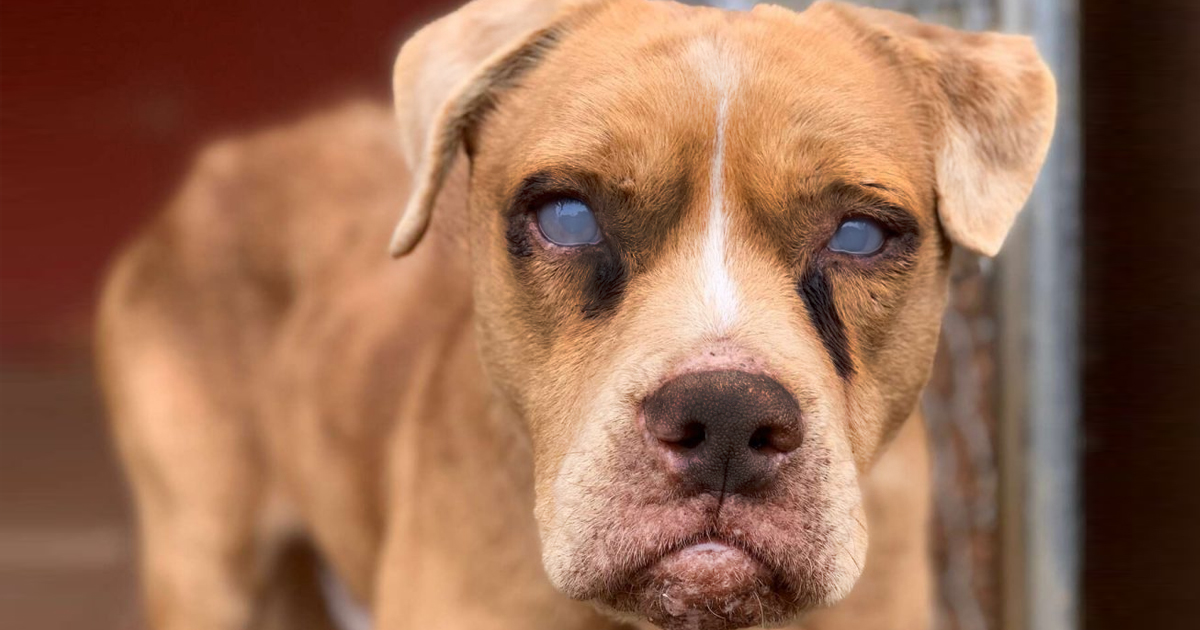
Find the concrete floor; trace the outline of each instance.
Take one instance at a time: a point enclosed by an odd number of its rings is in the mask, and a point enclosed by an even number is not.
[[[137,611],[131,521],[125,489],[108,441],[104,419],[86,360],[77,358],[65,361],[0,362],[0,627],[39,630],[125,630],[136,627]]]

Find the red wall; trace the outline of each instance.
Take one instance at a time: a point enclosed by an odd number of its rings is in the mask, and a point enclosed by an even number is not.
[[[6,0],[0,8],[0,348],[10,351],[84,339],[98,278],[113,251],[177,186],[197,145],[210,137],[266,124],[350,93],[388,96],[391,60],[402,39],[420,24],[449,9],[450,0],[348,0],[320,3],[275,0],[186,2],[179,0],[78,1]]]

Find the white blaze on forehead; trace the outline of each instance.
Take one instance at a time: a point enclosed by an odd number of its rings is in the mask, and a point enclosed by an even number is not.
[[[737,86],[740,72],[729,46],[708,37],[692,41],[688,51],[689,60],[699,75],[701,82],[715,101],[714,146],[710,171],[710,202],[704,238],[700,270],[706,309],[713,317],[713,323],[718,333],[726,332],[736,322],[739,304],[737,287],[729,272],[727,257],[727,244],[729,220],[725,205],[724,159],[727,123],[730,99]]]

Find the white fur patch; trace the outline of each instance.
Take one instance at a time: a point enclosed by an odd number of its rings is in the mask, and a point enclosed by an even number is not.
[[[716,100],[716,113],[714,148],[710,172],[710,205],[701,262],[701,278],[706,308],[713,316],[718,333],[727,331],[737,320],[739,305],[738,289],[729,272],[727,257],[728,216],[725,207],[724,158],[729,101],[739,79],[739,71],[729,50],[712,39],[707,38],[694,41],[689,50],[689,58]]]
[[[721,543],[713,542],[705,542],[688,547],[683,551],[688,552],[714,552],[723,553],[731,549],[729,546]]]

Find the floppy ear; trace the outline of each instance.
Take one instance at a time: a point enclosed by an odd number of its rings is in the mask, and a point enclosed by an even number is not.
[[[423,236],[439,193],[466,134],[493,103],[496,95],[516,82],[556,42],[561,33],[563,18],[588,0],[476,0],[422,29],[403,45],[395,62],[393,80],[394,105],[399,124],[401,151],[413,175],[413,190],[391,241],[391,255],[398,257],[410,252]]]
[[[997,253],[1032,188],[1046,155],[1054,127],[1057,100],[1054,79],[1029,38],[995,33],[972,33],[920,22],[914,18],[893,12],[824,2],[818,10],[834,12],[851,23],[911,78],[920,102],[930,108],[935,155],[939,218],[943,229],[952,241],[974,252],[990,256]]]

